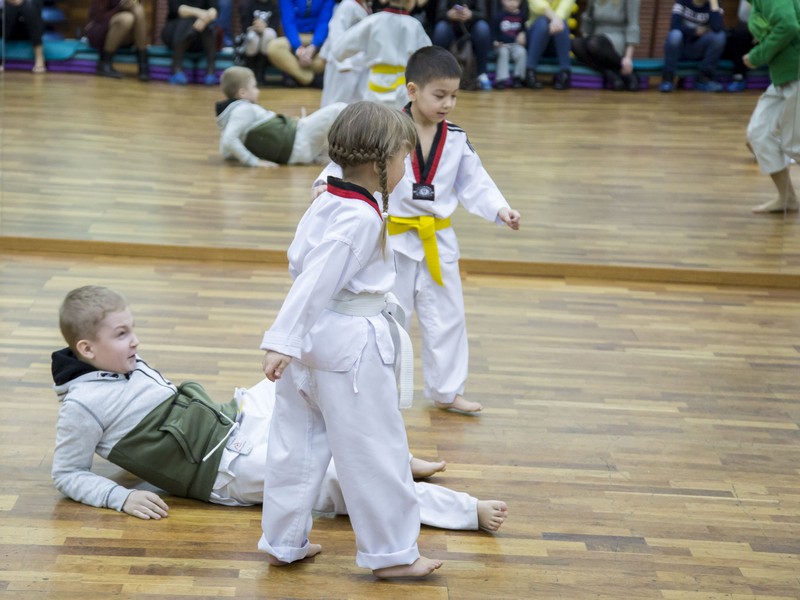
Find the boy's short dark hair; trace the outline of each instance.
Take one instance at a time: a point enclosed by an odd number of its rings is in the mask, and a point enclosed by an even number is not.
[[[220,86],[223,92],[228,99],[236,99],[239,90],[245,87],[251,78],[255,79],[254,72],[249,68],[241,66],[233,66],[226,68],[221,77]]]
[[[69,347],[74,351],[77,342],[83,339],[94,340],[103,321],[109,313],[125,310],[129,305],[124,297],[120,294],[102,286],[88,285],[73,290],[68,293],[62,303],[59,312],[59,323],[62,334]]]
[[[462,70],[454,55],[445,48],[433,45],[421,48],[411,55],[408,61],[405,73],[406,82],[415,84],[420,88],[437,79],[460,79]]]

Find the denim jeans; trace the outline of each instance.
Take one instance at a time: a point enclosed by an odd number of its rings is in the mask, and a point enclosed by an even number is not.
[[[699,70],[708,77],[714,76],[718,61],[724,49],[726,41],[726,35],[725,31],[714,32],[710,30],[701,36],[686,40],[682,30],[673,29],[668,32],[664,47],[664,73],[672,76],[676,71],[679,60],[700,60]]]
[[[566,24],[563,30],[552,36],[549,31],[550,20],[544,16],[540,16],[533,23],[528,31],[528,53],[527,68],[533,70],[537,68],[542,57],[546,55],[550,56],[554,54],[557,58],[559,69],[563,71],[571,70],[570,53],[571,47],[570,32]]]
[[[487,72],[488,57],[491,46],[491,31],[488,23],[484,20],[479,20],[466,25],[467,29],[471,36],[473,48],[476,57],[477,69],[479,75]],[[449,48],[452,42],[460,36],[461,29],[459,24],[444,19],[437,22],[432,37],[432,43],[438,46]]]

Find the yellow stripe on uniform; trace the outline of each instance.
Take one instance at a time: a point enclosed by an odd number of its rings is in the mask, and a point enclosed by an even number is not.
[[[449,218],[441,219],[429,215],[413,217],[400,217],[389,215],[387,227],[389,235],[397,235],[413,229],[417,231],[423,246],[424,253],[428,268],[434,281],[438,284],[443,286],[437,241],[435,232],[450,227],[451,223]]]
[[[404,74],[405,70],[405,66],[401,65],[375,64],[370,69],[371,74],[382,75],[393,75],[397,76],[394,82],[389,86],[382,86],[375,83],[370,79],[368,83],[369,89],[376,93],[385,93],[393,91],[406,83]]]

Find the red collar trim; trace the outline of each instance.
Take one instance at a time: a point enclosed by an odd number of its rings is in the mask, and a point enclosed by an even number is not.
[[[388,12],[393,14],[408,15],[410,14],[409,11],[403,9],[392,7],[387,7],[382,11],[384,12]]]
[[[434,178],[438,168],[445,144],[448,130],[447,121],[445,119],[437,125],[437,130],[429,153],[427,163],[423,159],[423,153],[419,141],[412,156],[412,166],[416,182],[426,184],[431,184]],[[413,118],[410,108],[411,102],[404,109],[407,114]]]
[[[381,210],[373,195],[364,188],[355,184],[330,176],[329,175],[327,185],[327,191],[339,197],[361,201],[365,202],[371,206],[382,220]]]

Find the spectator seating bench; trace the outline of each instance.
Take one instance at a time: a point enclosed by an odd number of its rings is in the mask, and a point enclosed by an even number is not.
[[[81,40],[74,39],[54,40],[45,39],[43,45],[48,70],[54,72],[94,73],[99,59],[99,52]],[[4,57],[5,67],[10,70],[30,70],[33,65],[33,50],[29,41],[10,41],[3,44],[0,39],[0,56]],[[149,45],[148,50],[148,61],[150,65],[151,78],[165,81],[170,77],[172,56],[171,50],[162,45]],[[190,82],[202,82],[206,69],[206,61],[201,53],[187,53],[184,58],[183,69]],[[233,64],[233,51],[223,50],[217,54],[215,63],[218,74]],[[115,64],[122,63],[136,64],[136,54],[132,48],[118,50],[114,57]]]
[[[43,46],[49,71],[60,72],[94,73],[100,54],[80,39],[45,39]],[[0,55],[4,60],[6,69],[30,70],[33,65],[33,50],[29,41],[11,41],[4,43],[0,38]],[[171,50],[162,45],[149,45],[148,52],[151,75],[154,80],[166,80],[170,77],[172,55]],[[574,88],[599,89],[603,86],[603,75],[572,59],[572,84]],[[634,72],[639,76],[643,90],[649,87],[651,77],[660,78],[663,67],[663,58],[640,58],[634,60]],[[186,53],[182,67],[190,82],[202,83],[207,63],[201,53]],[[678,64],[677,75],[682,86],[691,90],[698,73],[699,62],[683,61]],[[765,89],[769,84],[767,69],[757,69],[748,73],[747,84],[749,89]],[[233,63],[234,57],[231,49],[225,49],[217,53],[216,66],[218,75]],[[559,71],[555,58],[544,58],[537,70],[537,74],[552,75]],[[730,81],[733,65],[730,60],[721,60],[718,66],[718,79],[722,82]],[[115,63],[136,63],[135,53],[131,48],[118,50],[114,58]],[[273,67],[268,67],[268,78],[280,80],[281,74]],[[488,67],[492,77],[494,70],[494,55],[491,55]]]

